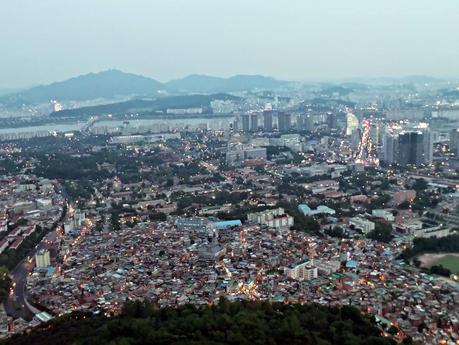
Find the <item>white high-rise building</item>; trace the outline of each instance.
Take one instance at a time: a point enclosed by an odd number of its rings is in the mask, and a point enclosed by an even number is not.
[[[49,267],[51,264],[50,258],[50,254],[48,250],[46,249],[42,249],[36,253],[35,258],[36,263],[36,267]]]
[[[348,136],[352,135],[353,131],[358,129],[359,125],[359,121],[355,114],[351,114],[353,113],[348,113],[346,116],[346,120],[347,124],[346,129],[346,135]]]
[[[309,280],[314,279],[318,277],[318,267],[313,266],[313,262],[308,260],[304,260],[299,262],[300,263],[293,264],[285,268],[285,273],[289,278],[297,280]]]

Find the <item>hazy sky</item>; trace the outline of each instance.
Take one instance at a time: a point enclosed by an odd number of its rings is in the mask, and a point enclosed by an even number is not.
[[[141,74],[165,81],[193,73],[227,76],[235,74],[263,74],[291,80],[313,80],[351,77],[423,75],[446,76],[459,76],[459,0],[221,0],[0,0],[0,87],[17,87],[60,80],[76,75],[113,68]]]

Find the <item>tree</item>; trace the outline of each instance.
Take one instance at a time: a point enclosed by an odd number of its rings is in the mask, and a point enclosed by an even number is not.
[[[0,299],[2,300],[8,295],[11,284],[11,279],[9,275],[9,272],[7,268],[3,266],[0,266]]]
[[[120,230],[119,215],[119,213],[117,212],[112,212],[111,217],[111,221],[112,229],[116,231]]]
[[[209,344],[314,344],[329,345],[333,344],[382,345],[396,344],[393,340],[381,337],[380,331],[373,320],[352,307],[328,307],[315,304],[296,305],[286,305],[282,303],[254,302],[229,302],[222,298],[218,303],[211,306],[205,305],[187,305],[161,308],[148,301],[128,301],[124,304],[121,314],[110,318],[76,312],[42,325],[40,329],[11,339],[10,345],[29,344],[39,345],[70,344],[179,344],[186,345]]]
[[[166,221],[167,219],[167,215],[161,212],[154,212],[150,214],[149,215],[149,219],[152,221]]]
[[[393,335],[397,334],[399,330],[398,329],[396,326],[392,325],[391,325],[388,330],[388,333]]]
[[[426,180],[422,178],[417,178],[419,179],[416,179],[412,187],[417,193],[422,192],[423,192],[427,189],[428,185],[427,181]]]
[[[443,276],[448,277],[451,275],[451,271],[441,265],[434,265],[430,267],[430,273]]]
[[[391,241],[393,237],[392,234],[392,230],[391,226],[387,224],[377,223],[375,225],[375,229],[367,234],[367,238],[382,242],[386,242],[387,243]]]
[[[331,237],[342,238],[349,238],[349,237],[343,229],[344,228],[338,227],[340,226],[336,226],[334,227],[325,229],[324,233]]]

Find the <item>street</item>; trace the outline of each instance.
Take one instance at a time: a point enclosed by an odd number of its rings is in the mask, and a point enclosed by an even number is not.
[[[34,257],[36,252],[42,249],[49,249],[50,245],[46,242],[50,241],[54,242],[56,238],[56,230],[53,230],[45,236],[42,240],[29,254],[11,273],[12,285],[12,293],[9,294],[4,303],[5,311],[14,318],[22,318],[28,321],[32,319],[34,315],[40,311],[26,303],[26,283],[28,274],[34,269]]]

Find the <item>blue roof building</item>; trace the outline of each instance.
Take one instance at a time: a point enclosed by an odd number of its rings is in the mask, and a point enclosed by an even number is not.
[[[49,277],[53,275],[55,271],[55,268],[53,267],[47,266],[49,267],[36,267],[35,266],[34,271],[45,272],[46,272],[46,276]]]
[[[242,224],[241,220],[237,219],[239,220],[232,220],[220,221],[214,222],[214,226],[218,229],[224,229],[232,227],[241,226]]]
[[[347,260],[346,263],[346,268],[350,268],[353,269],[357,268],[357,262],[354,260]]]

